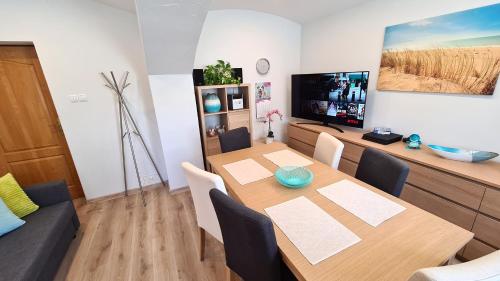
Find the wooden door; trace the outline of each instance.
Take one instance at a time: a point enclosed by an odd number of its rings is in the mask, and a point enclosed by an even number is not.
[[[38,183],[57,180],[65,180],[73,198],[83,197],[83,191],[54,106],[34,46],[0,46],[0,176],[10,171],[22,186],[26,186]]]

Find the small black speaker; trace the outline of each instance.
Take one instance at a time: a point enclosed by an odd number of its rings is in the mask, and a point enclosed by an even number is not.
[[[193,69],[193,78],[194,86],[203,86],[204,84],[204,82],[203,69]]]
[[[243,83],[243,75],[242,68],[233,68],[232,71],[233,69],[234,78],[238,79],[239,78],[241,83]]]

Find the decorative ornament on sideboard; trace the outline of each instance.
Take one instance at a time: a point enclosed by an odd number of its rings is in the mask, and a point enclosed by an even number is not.
[[[492,159],[500,155],[494,152],[481,151],[475,150],[469,150],[457,148],[446,147],[437,145],[430,144],[426,146],[428,146],[433,152],[442,157],[448,159],[457,161],[468,162],[480,162]]]
[[[410,149],[420,149],[420,147],[422,143],[420,135],[416,134],[412,134],[407,138],[403,138],[403,142],[407,143],[407,148]]]

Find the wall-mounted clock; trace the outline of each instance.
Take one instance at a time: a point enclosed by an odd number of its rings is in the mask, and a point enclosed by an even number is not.
[[[270,65],[269,60],[268,60],[265,58],[261,58],[257,61],[256,65],[256,69],[259,74],[263,75],[268,73],[270,69]]]

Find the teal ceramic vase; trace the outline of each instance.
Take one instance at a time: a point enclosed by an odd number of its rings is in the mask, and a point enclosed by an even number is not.
[[[209,93],[205,98],[204,103],[204,108],[207,113],[215,113],[220,111],[221,107],[221,103],[219,98],[217,94],[213,93]]]

